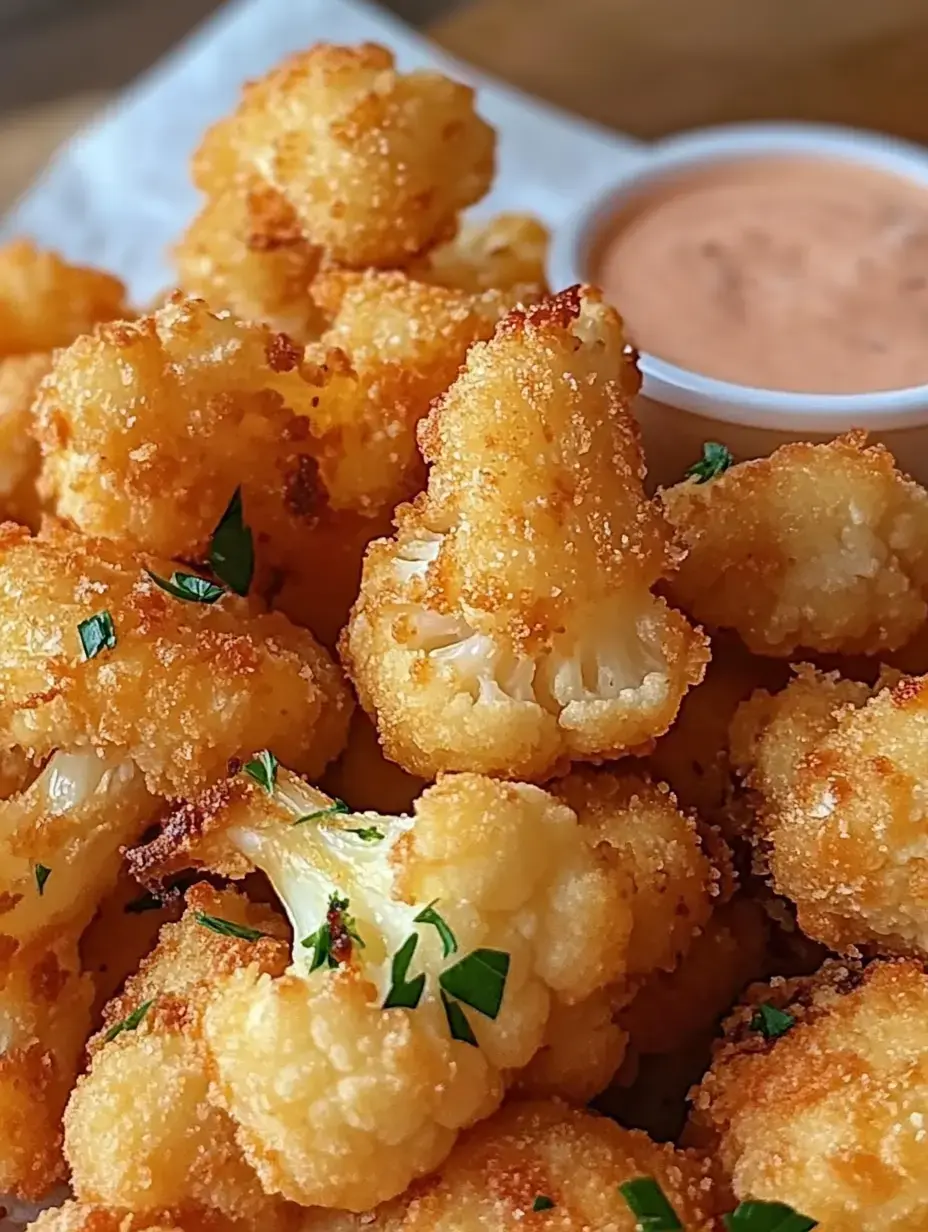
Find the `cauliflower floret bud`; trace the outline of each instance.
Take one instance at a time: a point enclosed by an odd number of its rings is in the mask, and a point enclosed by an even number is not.
[[[466,222],[453,240],[437,247],[407,270],[413,277],[447,287],[474,292],[495,288],[517,291],[527,303],[539,298],[547,292],[545,269],[550,236],[548,230],[537,220],[528,215],[502,214],[486,220]]]
[[[758,694],[741,708],[734,723],[732,746],[736,768],[746,778],[755,812],[753,837],[776,891],[795,902],[801,930],[835,950],[846,952],[858,945],[881,951],[928,952],[928,859],[923,849],[926,809],[923,786],[928,770],[928,678],[905,678],[871,687],[806,669],[779,695]]]
[[[599,760],[639,749],[670,726],[686,689],[701,678],[708,655],[704,638],[650,590],[675,559],[660,509],[644,497],[638,432],[628,406],[639,381],[616,314],[593,291],[576,288],[504,319],[490,343],[475,345],[459,378],[419,429],[423,450],[432,467],[427,492],[398,511],[397,538],[372,545],[367,555],[361,591],[341,643],[342,653],[366,711],[375,718],[387,756],[423,778],[451,768],[543,780],[571,759]]]
[[[222,1108],[210,1100],[209,1058],[201,1024],[216,985],[240,968],[279,977],[288,966],[287,925],[275,911],[251,903],[234,890],[217,891],[204,883],[188,890],[186,911],[180,922],[166,925],[155,949],[104,1012],[102,1031],[90,1042],[90,1066],[73,1091],[65,1118],[65,1145],[74,1191],[80,1201],[137,1212],[156,1212],[167,1208],[218,1211],[228,1218],[255,1221],[274,1215],[282,1201],[267,1197],[236,1143],[234,1122]]]
[[[877,962],[864,970],[832,961],[814,978],[755,987],[727,1025],[727,1039],[718,1047],[711,1070],[693,1095],[694,1109],[689,1138],[711,1150],[732,1180],[735,1196],[787,1203],[817,1223],[824,1232],[921,1232],[928,1219],[928,1189],[924,1180],[925,1122],[928,1117],[925,1022],[928,1017],[928,980],[920,964],[909,961]]]
[[[301,772],[317,773],[344,745],[351,709],[350,697],[337,669],[308,632],[294,628],[281,614],[250,615],[247,602],[228,593],[206,593],[209,603],[167,592],[151,577],[172,578],[172,565],[162,561],[136,559],[126,547],[106,540],[89,540],[55,527],[34,539],[22,528],[7,523],[0,531],[0,746],[23,748],[37,761],[62,748],[70,752],[93,750],[131,760],[144,772],[150,791],[170,797],[190,794],[227,773],[228,763],[271,743]]]
[[[0,518],[24,523],[34,529],[40,521],[41,503],[37,490],[40,467],[39,446],[33,431],[32,405],[41,381],[48,371],[52,363],[50,355],[39,353],[0,359]]]
[[[734,629],[755,654],[789,657],[799,648],[820,652],[875,654],[902,646],[926,620],[928,576],[928,492],[898,472],[890,453],[880,445],[865,447],[866,434],[855,432],[824,445],[800,443],[780,447],[768,458],[742,463],[707,481],[694,477],[662,493],[665,508],[688,550],[681,568],[668,583],[668,594],[693,617],[711,626]]]
[[[686,1232],[707,1232],[716,1226],[713,1216],[724,1200],[724,1191],[716,1184],[709,1163],[694,1153],[654,1142],[641,1132],[624,1129],[606,1118],[568,1109],[557,1101],[513,1103],[465,1135],[439,1171],[401,1197],[363,1215],[321,1214],[315,1232],[488,1232],[525,1227],[552,1232],[586,1232],[590,1229],[607,1229],[611,1232],[633,1232],[642,1226],[618,1187],[646,1177],[657,1183]]]
[[[468,775],[446,776],[421,796],[411,817],[343,813],[341,805],[280,770],[272,792],[239,779],[219,785],[198,802],[177,810],[158,837],[131,857],[137,875],[166,876],[194,863],[237,876],[256,866],[267,874],[290,914],[295,938],[295,962],[283,979],[271,979],[250,968],[231,977],[206,1010],[205,1031],[223,1100],[239,1126],[239,1138],[267,1189],[306,1204],[362,1209],[401,1191],[414,1178],[433,1170],[449,1152],[459,1129],[495,1111],[509,1083],[546,1042],[546,1031],[556,1007],[578,1005],[623,981],[634,943],[638,851],[618,820],[582,817],[538,788]]]
[[[484,195],[493,176],[495,139],[493,131],[474,111],[474,90],[433,72],[396,73],[392,53],[371,43],[347,48],[322,43],[287,60],[263,78],[246,86],[238,109],[210,129],[193,161],[194,182],[210,198],[236,187],[272,189],[290,207],[306,241],[321,248],[328,262],[356,268],[401,266],[418,253],[455,233],[457,214]]]
[[[0,357],[44,351],[66,345],[98,322],[112,320],[126,315],[124,284],[109,275],[96,270],[69,265],[52,253],[38,249],[28,241],[16,240],[0,248]]]
[[[94,984],[83,972],[77,944],[100,901],[116,883],[124,845],[137,842],[158,807],[133,763],[115,756],[99,757],[90,749],[79,753],[55,753],[36,780],[25,791],[0,803],[0,1062],[0,1191],[36,1200],[64,1176],[61,1152],[61,1118],[90,1026]]]

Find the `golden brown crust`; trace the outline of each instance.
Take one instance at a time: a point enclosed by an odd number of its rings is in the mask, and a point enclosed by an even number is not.
[[[550,235],[546,227],[530,215],[501,214],[487,220],[465,222],[454,239],[437,247],[409,267],[408,272],[412,277],[447,287],[473,292],[496,288],[516,291],[527,303],[540,298],[548,292],[545,272]]]
[[[0,516],[5,520],[18,521],[34,529],[39,525],[42,504],[37,489],[40,467],[39,446],[34,433],[32,406],[40,383],[51,367],[51,356],[43,352],[0,359]]]

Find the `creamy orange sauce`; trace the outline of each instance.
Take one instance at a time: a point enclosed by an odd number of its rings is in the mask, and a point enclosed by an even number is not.
[[[758,387],[821,393],[859,393],[928,383],[928,187],[853,163],[801,157],[766,156],[724,163],[662,184],[614,218],[594,250],[592,275],[625,318],[631,336],[641,350],[704,375]]]

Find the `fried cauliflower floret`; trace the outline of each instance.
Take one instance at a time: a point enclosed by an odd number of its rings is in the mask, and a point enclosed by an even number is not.
[[[113,1210],[69,1200],[62,1206],[43,1211],[29,1226],[30,1232],[235,1232],[235,1225],[213,1215],[204,1216],[190,1212],[159,1212],[149,1215]],[[264,1219],[261,1226],[267,1232],[277,1227]]]
[[[123,846],[137,842],[158,806],[134,765],[115,756],[101,757],[88,750],[77,753],[56,752],[31,787],[0,803],[0,1067],[0,1192],[37,1200],[64,1177],[61,1149],[61,1118],[89,1030],[94,989],[91,978],[83,973],[78,947],[80,935],[117,879]]]
[[[490,343],[474,345],[461,375],[419,430],[423,451],[431,467],[427,492],[397,512],[398,535],[369,548],[358,602],[341,642],[342,655],[365,709],[375,720],[388,757],[422,778],[453,769],[543,780],[572,759],[600,760],[634,750],[668,728],[688,687],[700,679],[708,656],[704,638],[651,591],[675,556],[660,511],[644,498],[638,433],[628,407],[639,380],[624,341],[620,319],[593,291],[576,288],[504,319]]]
[[[455,232],[457,214],[485,194],[493,175],[495,138],[492,129],[474,113],[474,90],[434,72],[396,73],[392,53],[373,44],[344,47],[321,43],[290,58],[261,79],[246,86],[238,109],[209,129],[193,161],[194,182],[212,199],[234,187],[268,189],[280,195],[291,210],[305,240],[322,249],[327,262],[358,268],[399,266]]]
[[[545,270],[550,236],[548,230],[536,219],[528,215],[501,214],[487,220],[465,222],[454,240],[439,246],[408,268],[411,276],[447,287],[473,292],[494,288],[517,290],[533,300],[539,298],[547,291]]]
[[[667,514],[688,548],[686,559],[667,587],[674,601],[694,618],[712,627],[734,629],[754,653],[788,658],[799,648],[825,653],[876,654],[902,646],[926,620],[928,576],[928,493],[897,470],[891,454],[881,445],[866,446],[866,434],[856,431],[824,445],[793,444],[780,447],[770,457],[743,463],[704,483],[692,478],[662,493]]]
[[[113,320],[126,314],[124,286],[119,280],[99,271],[67,264],[53,253],[41,250],[27,240],[16,240],[0,248],[0,357],[46,351],[65,345],[98,322]]]
[[[346,802],[354,813],[370,810],[397,813],[409,812],[416,798],[427,785],[423,780],[408,774],[400,767],[386,758],[380,746],[375,728],[363,711],[357,709],[352,716],[347,745],[340,758],[329,767],[321,782],[322,789],[331,795]]]
[[[180,922],[164,926],[157,946],[105,1012],[103,1028],[90,1044],[91,1065],[72,1093],[65,1119],[65,1146],[75,1194],[80,1201],[149,1214],[165,1209],[219,1212],[230,1219],[256,1221],[274,1215],[281,1201],[267,1197],[237,1145],[233,1120],[210,1097],[209,1056],[203,1036],[203,1017],[217,985],[240,968],[276,977],[285,971],[289,953],[286,924],[276,912],[250,902],[234,890],[218,891],[203,883],[188,891],[186,912]],[[245,937],[214,932],[215,927],[244,931]],[[134,1023],[133,1014],[141,1020],[112,1037],[122,1023]]]
[[[495,1111],[509,1083],[542,1047],[556,1007],[576,1005],[620,984],[635,959],[638,840],[624,832],[631,820],[593,815],[589,821],[538,788],[467,775],[445,777],[419,797],[412,817],[343,814],[330,799],[281,770],[272,794],[239,778],[216,787],[199,803],[180,809],[151,844],[133,854],[133,866],[146,876],[170,874],[193,863],[236,876],[256,866],[267,874],[291,917],[295,942],[293,966],[276,981],[249,968],[224,983],[205,1013],[205,1031],[223,1103],[239,1125],[239,1139],[266,1189],[301,1203],[362,1209],[401,1192],[411,1180],[438,1167],[461,1129]]]
[[[54,527],[37,539],[9,523],[0,532],[0,746],[21,748],[38,761],[58,750],[112,755],[138,765],[153,793],[173,797],[196,791],[227,772],[228,762],[272,743],[300,772],[317,773],[344,745],[352,704],[338,670],[308,632],[294,628],[281,614],[250,615],[247,602],[227,593],[211,604],[186,601],[163,591],[145,570],[169,579],[173,567],[164,561],[135,558],[125,546],[104,540],[89,540]],[[108,611],[116,644],[87,659],[79,637],[78,624]]]
[[[561,1232],[587,1232],[591,1228],[620,1232],[634,1232],[640,1225],[618,1189],[621,1184],[646,1176],[656,1180],[687,1232],[707,1232],[716,1226],[713,1217],[721,1198],[708,1164],[695,1154],[651,1141],[644,1133],[624,1129],[604,1117],[568,1109],[556,1101],[511,1103],[491,1119],[467,1132],[437,1174],[412,1186],[405,1195],[357,1218],[338,1214],[321,1217],[316,1232],[352,1232],[366,1227],[376,1232],[492,1232],[526,1226]],[[537,1198],[548,1198],[552,1205],[546,1209],[535,1209]]]
[[[731,1178],[736,1197],[784,1201],[818,1223],[823,1232],[921,1232],[928,1218],[928,1192],[924,1183],[925,1121],[928,1116],[928,1048],[925,1037],[928,979],[919,963],[901,961],[876,963],[863,971],[832,962],[814,979],[754,987],[745,1006],[728,1023],[728,1038],[717,1050],[712,1068],[694,1095],[692,1139],[711,1149]],[[796,1023],[776,1039],[767,1040],[759,1026],[759,1006],[765,1003],[789,1014]]]
[[[739,711],[734,724],[732,747],[736,766],[751,790],[755,816],[754,838],[775,890],[795,903],[801,930],[837,951],[856,946],[874,947],[879,951],[928,952],[928,863],[922,841],[926,820],[923,785],[928,771],[928,679],[907,677],[875,688],[805,668],[782,694],[758,694]]]
[[[34,434],[32,407],[39,385],[51,366],[51,356],[39,353],[0,359],[0,516],[5,520],[16,521],[35,528],[40,521],[41,503],[37,490],[40,465],[39,446]]]

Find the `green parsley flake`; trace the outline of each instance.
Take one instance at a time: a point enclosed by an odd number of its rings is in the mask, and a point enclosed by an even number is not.
[[[537,1195],[534,1200],[532,1207],[532,1212],[539,1212],[549,1210],[555,1207],[554,1201],[549,1197],[545,1195]]]
[[[617,1187],[636,1219],[639,1232],[678,1232],[684,1227],[660,1186],[652,1177],[640,1177],[624,1183]]]
[[[315,950],[309,972],[313,972],[325,965],[332,969],[350,961],[353,943],[364,949],[365,944],[357,931],[356,920],[347,914],[349,900],[334,893],[330,896],[325,923],[302,941],[301,946]]]
[[[308,822],[319,820],[326,817],[341,814],[347,814],[351,812],[349,806],[342,800],[334,797],[333,804],[299,817],[291,824],[296,825],[301,825]]]
[[[86,660],[92,660],[105,649],[112,649],[117,645],[117,640],[112,616],[108,610],[104,610],[78,623],[78,634]]]
[[[407,974],[418,944],[419,938],[417,933],[412,933],[402,945],[393,957],[391,968],[391,985],[383,1004],[383,1009],[396,1008],[416,1008],[420,1001],[427,977],[423,973],[407,981]]]
[[[256,753],[253,760],[246,763],[243,767],[245,773],[266,790],[269,794],[273,794],[276,783],[279,762],[272,752],[265,749]]]
[[[441,940],[443,948],[443,956],[447,957],[458,950],[458,945],[454,933],[441,915],[433,909],[439,900],[435,899],[414,917],[414,923],[426,923],[435,927]]]
[[[500,951],[481,948],[470,953],[440,974],[439,981],[442,988],[451,996],[493,1020],[497,1017],[503,1000],[510,961],[510,954]]]
[[[480,1047],[464,1011],[458,1003],[448,998],[444,991],[440,990],[441,999],[452,1039],[469,1044],[475,1047]]]
[[[730,451],[722,444],[715,442],[705,442],[703,446],[703,455],[700,461],[692,465],[685,473],[685,478],[693,478],[700,484],[704,483],[719,476],[732,466],[734,460]]]
[[[177,571],[173,572],[170,580],[163,579],[146,568],[145,572],[150,580],[167,593],[180,600],[204,604],[214,604],[225,592],[225,588],[197,575]]]
[[[370,843],[383,841],[384,837],[384,833],[374,825],[368,827],[348,828],[343,832],[357,835],[364,843]]]
[[[215,575],[235,593],[242,596],[247,595],[253,578],[255,563],[254,541],[252,531],[244,521],[241,485],[235,491],[224,513],[212,535],[209,552],[209,563]]]
[[[781,1010],[769,1003],[762,1003],[751,1019],[750,1025],[751,1029],[762,1033],[766,1040],[773,1040],[783,1035],[795,1025],[795,1018],[787,1012]]]
[[[818,1226],[818,1221],[796,1211],[785,1203],[750,1200],[742,1202],[733,1213],[724,1215],[723,1220],[725,1228],[732,1232],[808,1232]]]
[[[45,886],[52,871],[53,870],[49,867],[37,863],[34,867],[34,876],[37,890],[40,897],[44,895]]]
[[[149,1000],[142,1003],[123,1020],[110,1028],[103,1039],[107,1043],[111,1042],[124,1032],[132,1032],[136,1030],[153,1004],[153,1000]]]
[[[263,931],[200,912],[195,912],[195,919],[198,924],[220,935],[253,942],[270,935]]]

